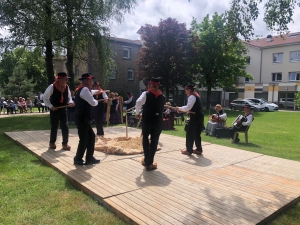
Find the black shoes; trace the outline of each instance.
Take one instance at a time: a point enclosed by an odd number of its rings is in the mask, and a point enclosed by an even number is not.
[[[74,158],[74,164],[77,165],[85,165],[85,164],[84,160],[80,159],[82,160],[78,160]]]
[[[86,163],[86,165],[93,164],[99,164],[100,162],[101,161],[93,157],[91,160],[87,160]]]
[[[241,140],[237,137],[236,136],[235,143],[239,143],[240,141]]]

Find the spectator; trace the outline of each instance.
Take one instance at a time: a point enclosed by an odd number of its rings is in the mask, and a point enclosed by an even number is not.
[[[24,98],[20,97],[19,96],[19,101],[18,106],[20,110],[20,113],[26,113],[27,112],[27,108],[26,103]]]
[[[29,108],[30,109],[30,113],[32,113],[32,111],[33,105],[31,100],[29,96],[26,101],[27,109]]]
[[[39,113],[40,113],[42,109],[42,113],[44,113],[44,107],[45,109],[44,105],[45,104],[41,102],[38,98],[38,96],[35,96],[34,102],[34,106],[38,108]]]
[[[7,103],[5,102],[5,98],[3,97],[1,97],[0,104],[0,115],[2,113],[2,109],[4,112],[4,108],[5,108]]]
[[[12,97],[8,97],[7,104],[7,114],[13,114],[14,108],[14,101],[10,98]]]

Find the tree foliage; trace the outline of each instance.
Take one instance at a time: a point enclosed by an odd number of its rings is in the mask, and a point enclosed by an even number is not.
[[[32,78],[27,80],[26,71],[23,64],[19,63],[14,67],[12,75],[8,77],[8,81],[4,84],[3,90],[3,94],[8,96],[17,97],[21,97],[26,98],[31,96],[33,92],[35,84],[37,83],[34,83]]]
[[[7,26],[10,33],[8,41],[12,41],[15,45],[21,44],[27,46],[39,46],[44,48],[46,65],[47,71],[48,83],[52,83],[54,80],[53,57],[56,49],[58,55],[62,54],[61,49],[67,49],[67,61],[66,65],[70,78],[70,85],[72,89],[74,85],[73,59],[76,58],[80,60],[87,60],[87,53],[91,39],[95,39],[101,44],[107,44],[99,38],[107,38],[109,35],[109,19],[114,18],[120,21],[123,17],[124,13],[129,12],[135,3],[135,0],[82,0],[78,1],[70,0],[47,0],[41,1],[35,0],[31,1],[13,0],[2,0],[0,6],[0,27]],[[100,54],[100,60],[106,69],[105,63],[109,62],[110,52],[108,48],[100,47],[105,51]],[[83,54],[78,53],[83,52]]]
[[[0,85],[5,89],[10,77],[12,76],[16,67],[22,66],[23,72],[25,76],[25,81],[31,80],[31,82],[35,84],[33,88],[33,92],[36,93],[40,91],[44,91],[47,86],[47,78],[46,74],[44,57],[42,56],[40,48],[36,48],[31,51],[27,50],[23,47],[15,49],[11,51],[6,50],[2,55],[0,63]]]
[[[176,89],[178,85],[185,85],[191,78],[188,73],[189,71],[189,61],[188,57],[189,51],[189,33],[184,23],[180,23],[175,19],[169,18],[159,22],[158,26],[154,26],[147,24],[140,29],[143,42],[143,46],[140,50],[137,62],[138,69],[137,70],[137,75],[142,81],[143,79],[145,86],[151,77],[161,77],[161,82],[163,85],[166,92],[167,101],[169,98],[169,91]]]
[[[208,14],[201,23],[197,24],[195,18],[192,23],[192,34],[197,37],[196,41],[192,42],[192,55],[193,59],[192,70],[194,74],[197,74],[196,79],[198,86],[207,88],[207,102],[210,102],[211,90],[213,89],[227,87],[231,87],[235,84],[239,77],[248,77],[253,80],[251,75],[246,73],[245,71],[247,63],[245,54],[248,52],[244,44],[235,37],[232,37],[227,28],[226,20],[223,15],[219,15],[215,13],[211,20]]]
[[[236,36],[241,35],[248,41],[254,34],[254,29],[252,23],[254,21],[258,18],[259,14],[259,5],[263,3],[264,11],[264,19],[263,19],[266,24],[268,29],[272,31],[276,31],[280,33],[288,32],[288,24],[294,21],[292,19],[294,12],[294,10],[297,5],[297,0],[269,0],[265,1],[261,0],[247,0],[249,1],[241,0],[231,0],[230,7],[226,14],[228,29],[231,32],[232,36]]]
[[[297,92],[295,98],[295,103],[298,108],[300,108],[300,92]]]

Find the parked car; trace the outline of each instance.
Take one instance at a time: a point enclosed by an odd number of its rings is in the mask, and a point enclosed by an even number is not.
[[[279,101],[279,106],[283,108],[294,108],[294,103],[295,105],[294,98],[280,98]]]
[[[231,110],[238,110],[243,111],[245,105],[250,105],[251,109],[251,110],[256,111],[265,111],[265,107],[261,105],[257,104],[250,100],[241,100],[235,99],[237,100],[233,100],[230,104],[230,106],[229,106]]]
[[[278,105],[274,104],[275,103],[270,103],[263,99],[259,98],[247,98],[244,100],[250,100],[257,104],[261,105],[265,107],[265,110],[266,112],[271,111],[277,111],[279,109]]]

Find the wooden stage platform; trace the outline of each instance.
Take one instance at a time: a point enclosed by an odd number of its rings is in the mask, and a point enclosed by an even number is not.
[[[185,138],[178,137],[162,134],[160,140],[161,150],[156,153],[155,160],[158,164],[158,169],[154,171],[146,171],[140,162],[142,155],[131,155],[127,156],[107,155],[101,152],[95,151],[96,158],[101,159],[101,163],[97,165],[79,166],[73,165],[73,158],[76,152],[78,142],[77,129],[70,129],[69,143],[72,147],[71,151],[60,150],[61,136],[59,131],[57,141],[58,147],[55,151],[48,149],[50,130],[40,131],[6,132],[7,135],[33,153],[44,162],[60,171],[77,186],[130,224],[240,224],[264,224],[270,220],[289,205],[300,201],[300,162],[292,161],[208,143],[203,143],[204,155],[182,155],[178,149],[185,147]],[[116,126],[105,128],[106,137],[118,137],[125,136],[125,127]],[[140,135],[140,130],[133,128],[129,128],[129,137],[135,137]]]

